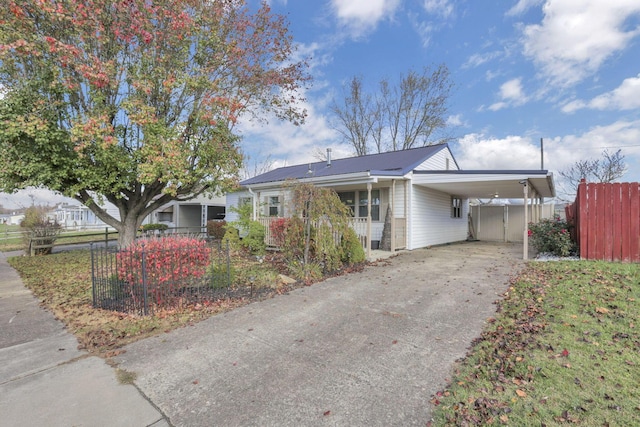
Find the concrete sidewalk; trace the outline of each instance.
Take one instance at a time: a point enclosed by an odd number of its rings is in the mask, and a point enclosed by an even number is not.
[[[106,364],[104,360],[77,349],[78,342],[51,313],[41,308],[37,300],[24,286],[16,271],[7,264],[6,258],[22,252],[0,254],[0,424],[8,426],[170,426],[162,415],[133,385],[123,385],[118,383],[115,370]]]
[[[122,368],[137,373],[136,384],[176,426],[424,426],[430,419],[430,396],[445,385],[454,362],[464,356],[473,339],[479,336],[487,318],[495,314],[494,302],[507,289],[509,278],[523,266],[521,245],[474,242],[411,251],[369,267],[362,272],[334,278],[266,301],[255,303],[166,334],[131,344],[116,360]]]

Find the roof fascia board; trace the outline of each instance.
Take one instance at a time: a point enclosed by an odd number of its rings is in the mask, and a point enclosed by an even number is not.
[[[536,178],[543,178],[546,176],[522,174],[476,174],[472,175],[466,174],[415,174],[414,177],[417,183],[450,183],[476,181],[493,181],[516,180],[522,180]]]
[[[451,170],[447,171],[431,170],[416,170],[415,173],[418,174],[432,175],[436,174],[447,175],[509,175],[516,174],[534,176],[538,177],[541,175],[547,176],[553,174],[547,170],[519,170],[515,169],[513,170]]]
[[[355,182],[377,182],[378,177],[371,177],[369,172],[358,172],[349,174],[335,175],[323,177],[312,177],[295,180],[304,183],[311,183],[317,185],[333,185],[337,183],[341,183],[350,184]],[[268,188],[281,188],[288,180],[284,181],[275,181],[264,183],[251,184],[243,186],[245,188],[250,188],[254,190],[258,190]]]

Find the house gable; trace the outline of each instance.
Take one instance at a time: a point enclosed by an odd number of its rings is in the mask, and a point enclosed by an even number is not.
[[[453,155],[448,146],[446,148],[439,151],[415,167],[414,170],[425,171],[437,171],[458,170],[460,169]]]

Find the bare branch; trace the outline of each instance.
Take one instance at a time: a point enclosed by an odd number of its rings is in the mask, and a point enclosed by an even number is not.
[[[443,142],[451,138],[443,131],[447,128],[448,101],[453,85],[450,80],[450,72],[444,64],[434,69],[426,67],[420,72],[411,70],[405,75],[401,75],[397,86],[384,79],[379,82],[378,94],[370,95],[364,92],[361,77],[354,77],[350,82],[349,89],[341,105],[334,101],[332,110],[338,122],[334,127],[342,135],[344,140],[355,148],[357,155],[369,154],[374,151],[380,152],[401,150]]]
[[[614,182],[623,177],[627,169],[621,149],[619,149],[614,153],[609,153],[606,149],[602,153],[602,158],[598,159],[587,159],[579,160],[569,167],[563,170],[559,171],[559,175],[563,178],[566,184],[564,191],[569,197],[569,201],[574,196],[581,179],[585,179],[587,182],[602,183]]]

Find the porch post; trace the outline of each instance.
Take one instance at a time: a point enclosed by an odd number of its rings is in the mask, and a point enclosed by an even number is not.
[[[370,182],[367,185],[368,200],[367,203],[367,239],[366,237],[367,245],[367,259],[371,258],[371,231],[372,227],[371,208],[371,190],[372,186]]]
[[[405,246],[405,250],[409,248],[409,240],[410,218],[410,214],[408,211],[408,200],[409,194],[408,196],[409,181],[405,179],[404,181],[404,193],[403,197],[404,205],[404,209],[403,211],[405,220],[404,233],[403,241]]]
[[[523,259],[528,261],[528,201],[528,184],[526,181],[523,185],[524,201],[524,222],[523,243]]]
[[[395,226],[395,210],[394,206],[395,196],[395,186],[396,180],[392,178],[391,197],[390,205],[391,207],[391,222],[390,226],[391,232],[391,242],[390,249],[392,253],[395,252],[396,241]]]
[[[254,222],[260,216],[258,211],[259,207],[259,203],[261,195],[261,192],[256,192],[253,199],[253,210],[252,214]]]

